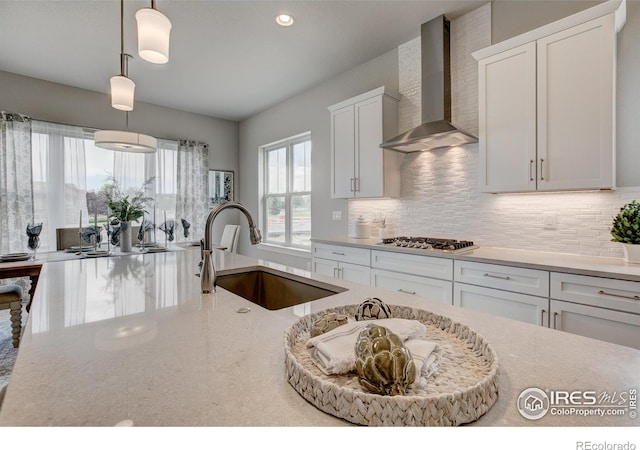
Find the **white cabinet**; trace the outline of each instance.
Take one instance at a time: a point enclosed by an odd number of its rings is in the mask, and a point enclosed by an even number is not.
[[[312,272],[318,274],[341,279],[367,285],[370,285],[370,250],[356,247],[342,246],[323,244],[313,244],[312,249]]]
[[[461,283],[454,283],[454,305],[469,309],[533,324],[547,326],[548,322],[548,298],[539,297],[494,289],[480,286],[468,285]]]
[[[371,255],[371,282],[373,286],[396,291],[451,305],[452,301],[452,291],[453,259],[433,257],[393,252],[372,250]]]
[[[615,187],[615,90],[616,68],[616,15],[612,13],[493,54],[492,48],[474,53],[479,67],[479,112],[480,190],[484,192],[509,192],[587,189],[606,189]],[[526,38],[513,38],[514,42],[526,41]],[[504,49],[506,44],[502,43],[493,47]],[[529,32],[525,37],[538,34]]]
[[[415,295],[430,300],[445,304],[452,305],[452,282],[438,279],[429,278],[383,270],[371,269],[371,282],[372,286],[395,291],[411,295]]]
[[[627,313],[619,311],[556,300],[552,299],[550,303],[551,313],[550,326],[555,329],[618,344],[640,349],[640,315]]]
[[[590,276],[551,272],[551,309],[550,326],[556,329],[640,349],[640,282],[610,279]]]
[[[315,273],[335,278],[343,279],[349,281],[367,285],[370,285],[370,268],[365,266],[329,260],[325,260],[320,258],[314,258],[312,262],[312,271]]]
[[[381,87],[329,107],[331,114],[331,151],[332,173],[331,186],[332,198],[353,198],[398,197],[400,192],[400,176],[399,169],[401,156],[398,152],[382,149],[378,146],[386,139],[397,134],[399,94],[390,92],[387,88]]]
[[[548,319],[549,273],[541,270],[466,261],[454,261],[454,305],[538,325],[548,326]]]

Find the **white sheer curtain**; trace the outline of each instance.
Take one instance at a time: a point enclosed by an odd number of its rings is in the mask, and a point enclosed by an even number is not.
[[[86,197],[86,180],[85,133],[83,128],[33,120],[32,128],[33,174],[33,183],[35,214],[35,221],[44,223],[40,237],[41,243],[40,251],[52,251],[56,249],[56,228],[78,227],[81,210],[84,224],[88,224],[88,217]]]
[[[208,145],[200,142],[180,140],[177,157],[177,180],[176,213],[177,221],[184,219],[190,223],[190,240],[198,240],[204,237],[205,219],[209,211],[208,204]]]
[[[28,252],[26,230],[27,224],[32,223],[34,218],[33,197],[31,169],[31,121],[29,117],[16,114],[1,112],[0,117],[0,254],[23,252]]]

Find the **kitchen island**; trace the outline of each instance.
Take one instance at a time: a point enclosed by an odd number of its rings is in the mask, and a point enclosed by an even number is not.
[[[201,294],[199,280],[195,275],[200,255],[198,248],[186,251],[44,263],[12,376],[0,413],[0,426],[111,426],[124,423],[141,426],[342,426],[350,423],[324,413],[305,401],[288,383],[285,375],[283,337],[286,330],[304,315],[335,306],[361,303],[365,298],[376,296],[389,304],[406,305],[445,315],[474,329],[492,344],[500,365],[498,401],[473,425],[490,426],[637,426],[640,422],[628,409],[624,415],[589,416],[548,414],[535,422],[525,418],[517,411],[517,399],[523,390],[534,387],[547,391],[593,391],[612,394],[639,388],[640,351],[626,347],[446,305],[409,295],[334,279],[230,253],[215,251],[215,266],[222,273],[263,265],[348,289],[317,301],[272,311],[263,308],[219,287],[214,294]],[[249,313],[238,313],[239,308],[250,306]]]

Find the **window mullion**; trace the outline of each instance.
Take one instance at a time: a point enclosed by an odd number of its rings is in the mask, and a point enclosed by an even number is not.
[[[287,219],[285,227],[285,241],[287,246],[291,246],[292,238],[291,234],[293,220],[292,213],[291,194],[293,186],[293,145],[290,141],[287,146],[287,157],[286,164],[287,176],[286,199],[286,213]]]

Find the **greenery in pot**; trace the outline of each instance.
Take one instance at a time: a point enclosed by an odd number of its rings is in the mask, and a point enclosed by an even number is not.
[[[630,244],[640,244],[640,202],[634,200],[622,207],[619,213],[614,218],[611,231],[612,241]]]
[[[144,182],[139,190],[124,192],[122,191],[118,182],[114,176],[107,177],[108,184],[105,185],[105,193],[107,201],[107,205],[110,211],[111,225],[117,225],[122,222],[137,221],[144,216],[146,203],[152,201],[153,199],[144,195],[145,189],[149,184],[153,182],[153,177]]]

